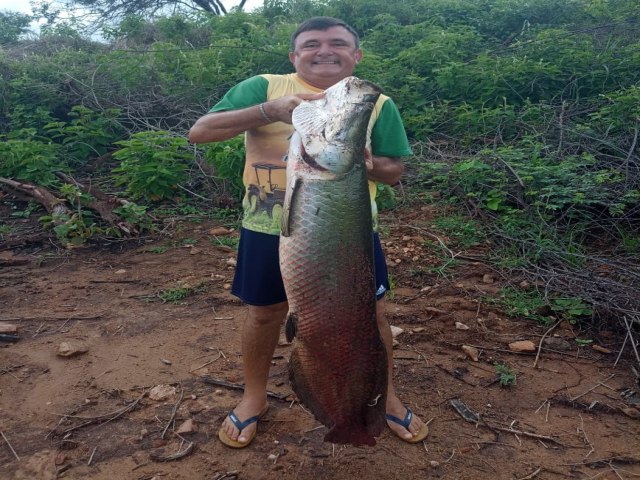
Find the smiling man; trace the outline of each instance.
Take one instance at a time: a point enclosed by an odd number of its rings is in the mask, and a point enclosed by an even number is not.
[[[272,358],[288,308],[279,268],[278,247],[285,186],[285,160],[292,131],[291,116],[294,108],[303,101],[322,98],[324,90],[351,75],[362,56],[357,33],[341,20],[329,17],[314,17],[302,23],[292,36],[290,58],[296,73],[285,75],[259,75],[248,79],[231,88],[220,102],[194,124],[189,133],[189,140],[195,144],[227,140],[241,133],[245,134],[246,157],[243,179],[245,190],[243,205],[244,212],[232,293],[248,304],[248,315],[243,324],[242,337],[243,368],[245,379],[245,390],[240,402],[224,421],[219,431],[219,438],[225,445],[235,448],[246,447],[255,437],[258,421],[267,411],[267,381]],[[401,157],[411,154],[404,128],[397,108],[390,98],[381,95],[374,109],[368,128],[367,164],[374,221],[373,230],[377,230],[377,211],[375,203],[375,181],[393,185],[399,181],[404,169]],[[389,374],[386,411],[388,425],[400,439],[416,444],[427,436],[428,428],[396,395],[392,380],[393,359],[391,330],[384,314],[384,296],[389,287],[386,266],[378,235],[374,233],[377,292],[377,322],[387,351]]]

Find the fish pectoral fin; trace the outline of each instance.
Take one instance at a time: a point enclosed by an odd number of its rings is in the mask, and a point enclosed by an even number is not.
[[[298,318],[295,313],[289,312],[287,318],[285,326],[285,331],[287,342],[291,343],[295,337],[297,332],[297,324]]]
[[[326,103],[323,99],[312,101],[304,101],[295,108],[292,117],[292,123],[295,129],[301,136],[304,140],[309,134],[317,134],[323,131],[329,120],[329,114],[326,108],[323,108]]]
[[[296,193],[302,182],[302,179],[294,175],[293,175],[289,182],[287,187],[283,204],[283,211],[281,221],[281,235],[285,237],[289,237],[291,233],[290,230],[290,219],[291,205],[294,200]]]

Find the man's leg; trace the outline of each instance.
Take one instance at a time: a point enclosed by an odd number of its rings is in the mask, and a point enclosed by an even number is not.
[[[237,417],[242,421],[259,414],[264,408],[267,403],[267,381],[273,355],[278,342],[282,323],[286,315],[288,308],[287,301],[268,306],[249,306],[249,311],[244,323],[242,333],[242,349],[245,386],[243,397],[234,410]],[[246,442],[252,433],[257,427],[257,423],[250,424],[240,432],[227,417],[224,421],[222,427],[230,438],[242,443]]]
[[[406,408],[396,394],[393,383],[393,340],[390,326],[386,318],[385,313],[386,302],[382,299],[377,301],[376,310],[377,322],[380,333],[387,352],[388,368],[388,382],[386,412],[398,418],[403,419],[407,412]],[[391,421],[386,421],[390,428],[400,437],[409,440],[420,432],[424,422],[416,415],[413,415],[408,431],[403,426]]]

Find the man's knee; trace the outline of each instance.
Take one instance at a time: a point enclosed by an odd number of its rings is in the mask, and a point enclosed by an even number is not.
[[[265,306],[249,306],[249,316],[256,324],[263,325],[273,324],[275,323],[280,324],[283,322],[288,311],[288,302],[283,302]]]

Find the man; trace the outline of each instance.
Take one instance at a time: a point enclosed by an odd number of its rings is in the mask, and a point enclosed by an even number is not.
[[[219,433],[220,441],[229,446],[242,449],[254,439],[258,421],[267,409],[266,389],[269,369],[288,307],[279,271],[278,246],[282,199],[286,183],[284,158],[288,149],[288,140],[293,130],[291,116],[294,108],[303,101],[322,98],[324,90],[351,75],[362,54],[356,32],[342,21],[329,17],[314,17],[302,23],[293,34],[289,58],[297,73],[286,75],[260,75],[244,81],[232,88],[218,104],[196,122],[189,132],[190,142],[197,143],[223,141],[245,132],[246,160],[243,178],[246,188],[243,223],[232,293],[249,305],[249,312],[243,326],[242,345],[245,388],[242,400],[224,421]],[[370,124],[370,149],[365,152],[372,199],[375,199],[375,181],[393,185],[399,181],[404,169],[400,158],[411,153],[397,108],[388,97],[382,96],[375,107]],[[389,380],[386,409],[388,425],[399,438],[412,443],[421,441],[429,432],[427,426],[401,403],[395,392],[392,381],[393,360],[391,331],[384,315],[384,293],[388,286],[386,267],[377,234],[374,239],[376,250],[376,280],[378,284],[377,323],[388,354]],[[372,204],[375,213],[375,200]]]

